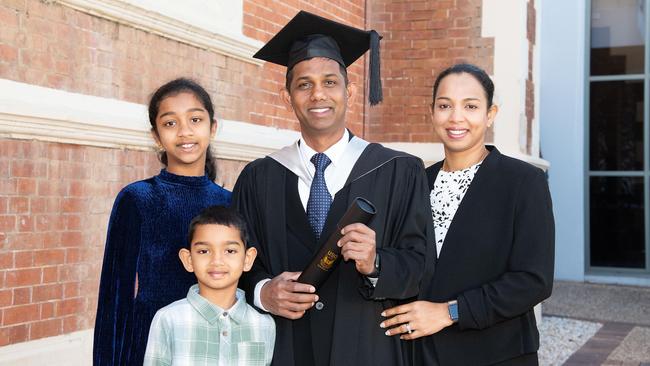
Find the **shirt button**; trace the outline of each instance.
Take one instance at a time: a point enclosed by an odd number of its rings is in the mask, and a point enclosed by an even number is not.
[[[222,314],[222,318],[223,316],[224,318],[228,316],[228,312],[223,312]]]
[[[318,301],[315,305],[315,308],[318,310],[322,310],[324,308],[324,304],[322,302]]]
[[[228,332],[227,331],[223,331],[222,334],[222,336],[227,337],[228,336]]]

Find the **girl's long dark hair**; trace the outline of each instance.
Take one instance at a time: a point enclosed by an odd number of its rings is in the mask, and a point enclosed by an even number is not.
[[[167,83],[158,88],[153,94],[149,103],[148,110],[149,120],[153,131],[157,134],[156,118],[158,114],[161,101],[166,98],[184,92],[192,93],[202,104],[209,114],[211,128],[215,122],[214,115],[214,108],[210,97],[206,90],[196,82],[190,79],[184,78],[178,78]],[[205,169],[205,173],[213,182],[216,178],[216,161],[212,154],[209,145],[206,152]],[[159,159],[166,167],[168,163],[166,151],[159,153]]]

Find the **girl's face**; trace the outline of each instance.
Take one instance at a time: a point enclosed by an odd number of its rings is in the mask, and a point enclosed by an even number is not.
[[[209,115],[203,104],[192,92],[182,92],[163,99],[160,103],[158,113],[156,117],[156,131],[151,132],[155,140],[166,152],[168,161],[167,171],[178,175],[197,176],[205,174],[205,166],[206,152],[210,142],[216,131],[216,121],[211,125]]]
[[[441,80],[434,102],[431,108],[431,113],[434,129],[444,145],[446,152],[463,152],[483,148],[487,129],[492,125],[498,108],[494,105],[488,108],[486,94],[478,80],[468,73],[449,74]]]

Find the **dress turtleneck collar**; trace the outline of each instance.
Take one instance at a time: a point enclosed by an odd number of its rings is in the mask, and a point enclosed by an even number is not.
[[[166,183],[182,185],[189,186],[204,186],[210,184],[211,182],[207,175],[199,176],[187,176],[177,175],[169,172],[165,169],[162,169],[159,174],[156,178]]]

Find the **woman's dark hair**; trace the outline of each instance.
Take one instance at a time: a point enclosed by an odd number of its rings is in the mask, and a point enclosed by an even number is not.
[[[432,96],[434,104],[440,82],[446,77],[451,74],[459,74],[466,73],[474,77],[481,85],[485,93],[487,101],[487,107],[489,108],[493,105],[494,87],[493,82],[484,70],[474,65],[465,63],[457,64],[450,67],[441,72],[437,77],[433,86],[433,92]]]
[[[248,247],[249,236],[246,223],[242,216],[235,209],[222,206],[211,206],[204,209],[196,216],[192,220],[189,226],[188,235],[187,249],[191,249],[191,245],[197,226],[213,224],[225,226],[233,228],[239,231],[241,239],[245,247]]]
[[[167,83],[158,88],[153,94],[149,103],[148,110],[149,120],[153,131],[157,134],[156,118],[159,111],[160,104],[165,98],[174,96],[180,93],[187,92],[192,94],[198,99],[209,114],[210,122],[210,127],[215,123],[214,114],[214,108],[210,97],[206,90],[196,82],[190,79],[184,78],[178,78]],[[206,152],[205,173],[213,182],[216,178],[216,162],[212,154],[209,145]],[[167,155],[164,151],[159,154],[160,161],[167,167],[168,162]]]

